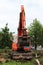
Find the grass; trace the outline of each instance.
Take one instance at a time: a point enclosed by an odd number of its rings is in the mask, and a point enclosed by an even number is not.
[[[43,56],[40,58],[39,59],[40,63],[43,65]]]
[[[27,62],[20,62],[12,61],[10,62],[6,62],[8,63],[3,62],[2,65],[35,65],[29,61]]]
[[[14,60],[11,60],[7,62],[0,62],[0,65],[35,65],[35,57],[33,56],[34,58],[30,61],[25,62],[25,61],[21,61],[21,60],[20,61],[14,61]],[[8,49],[0,49],[0,56],[4,57],[4,58],[7,58],[9,53],[12,53],[12,51]],[[32,53],[34,56],[36,53],[37,52],[37,54],[40,54],[41,56],[40,58],[38,58],[42,65],[43,65],[43,53],[42,53],[43,51],[32,51]],[[42,55],[41,54],[42,54]],[[36,64],[37,65],[37,64]]]
[[[31,59],[33,60],[27,61],[19,61],[21,60],[17,61],[11,60],[7,62],[4,62],[0,63],[0,65],[37,65],[35,61],[35,58]],[[38,58],[41,64],[42,65],[43,65],[43,57],[39,58]]]

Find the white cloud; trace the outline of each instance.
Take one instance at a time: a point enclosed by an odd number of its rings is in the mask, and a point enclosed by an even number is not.
[[[8,22],[10,30],[11,31],[17,32],[16,31],[18,27],[19,21],[19,20],[20,6],[23,4],[25,8],[26,16],[26,20],[27,26],[32,22],[34,18],[38,18],[41,22],[43,25],[43,0],[0,0],[0,28],[6,26],[4,25]]]
[[[39,5],[42,6],[43,6],[43,0],[38,0]]]

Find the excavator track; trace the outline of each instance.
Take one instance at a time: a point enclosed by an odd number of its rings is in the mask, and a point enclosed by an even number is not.
[[[30,52],[25,52],[27,53],[23,52],[25,53],[20,52],[22,53],[17,52],[13,52],[12,55],[12,59],[15,60],[21,60],[19,59],[23,60],[27,60],[32,59],[32,53]]]

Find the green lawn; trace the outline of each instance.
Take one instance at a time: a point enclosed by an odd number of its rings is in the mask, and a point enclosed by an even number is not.
[[[20,62],[13,61],[9,62],[3,62],[2,65],[34,65],[33,62],[30,61],[26,62]],[[0,65],[1,65],[1,64],[0,63]]]
[[[33,60],[27,61],[22,61],[24,60],[20,61],[22,60],[17,61],[11,60],[7,62],[4,62],[0,63],[0,65],[37,65],[36,61],[35,63],[35,58],[31,59]],[[38,58],[41,64],[42,65],[43,65],[43,57],[39,58]]]
[[[35,65],[33,63],[27,62],[27,63],[15,62],[11,63],[13,62],[10,62],[6,63],[2,63],[2,65]]]

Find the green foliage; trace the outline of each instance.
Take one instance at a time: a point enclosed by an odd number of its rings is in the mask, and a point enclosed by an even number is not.
[[[43,39],[42,34],[42,26],[38,20],[36,19],[34,20],[33,21],[33,22],[28,29],[29,32],[28,33],[31,37],[33,44],[35,47],[36,50],[37,45],[41,45],[39,44],[43,45],[41,43],[41,39]]]
[[[41,37],[41,44],[43,48],[43,28],[42,26],[42,31],[41,35],[40,39]]]
[[[2,31],[0,33],[0,38],[1,36],[0,43],[0,48],[4,48],[7,47],[11,48],[11,44],[12,44],[13,37],[11,32],[9,32],[8,24],[6,24],[6,25],[3,29],[2,27]]]

